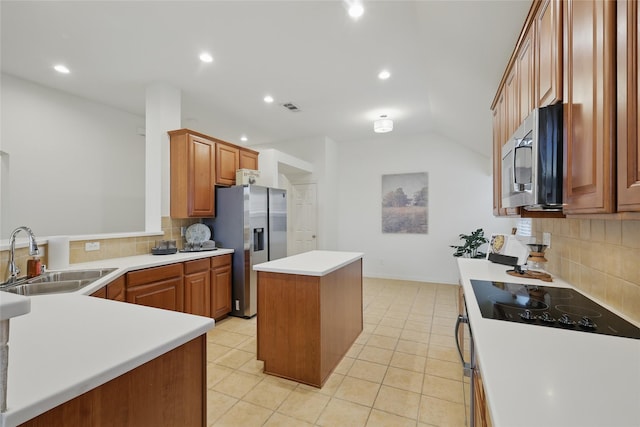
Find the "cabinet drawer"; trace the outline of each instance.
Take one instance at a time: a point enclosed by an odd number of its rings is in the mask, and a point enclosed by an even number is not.
[[[211,268],[215,268],[231,264],[231,254],[224,254],[226,255],[215,256],[211,258]]]
[[[184,274],[186,275],[204,271],[208,270],[210,267],[210,262],[208,258],[201,259],[192,261],[188,261],[184,263]]]
[[[165,280],[171,278],[177,277],[182,278],[183,272],[183,263],[178,263],[165,266],[151,268],[127,273],[127,288]]]

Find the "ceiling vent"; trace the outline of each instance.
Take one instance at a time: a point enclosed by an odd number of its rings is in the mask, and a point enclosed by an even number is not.
[[[301,111],[299,107],[296,105],[290,102],[282,104],[282,106],[289,110],[293,112],[297,112]]]

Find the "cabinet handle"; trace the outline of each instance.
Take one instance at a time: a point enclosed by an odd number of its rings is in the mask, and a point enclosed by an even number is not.
[[[462,353],[460,344],[459,339],[459,329],[461,324],[464,323],[469,324],[469,318],[463,315],[458,315],[456,322],[455,329],[455,339],[457,348],[461,362],[463,367],[464,375],[470,377],[471,375],[472,367],[470,362],[465,362],[464,357]]]

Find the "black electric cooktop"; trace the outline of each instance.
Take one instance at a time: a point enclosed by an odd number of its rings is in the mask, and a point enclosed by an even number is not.
[[[620,317],[573,289],[479,280],[470,280],[483,318],[488,318],[585,332],[640,339],[640,328]]]

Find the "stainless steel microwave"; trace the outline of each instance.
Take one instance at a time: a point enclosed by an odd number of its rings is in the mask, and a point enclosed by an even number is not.
[[[533,110],[502,148],[502,207],[524,207],[528,210],[562,210],[563,144],[563,107],[561,103]]]

